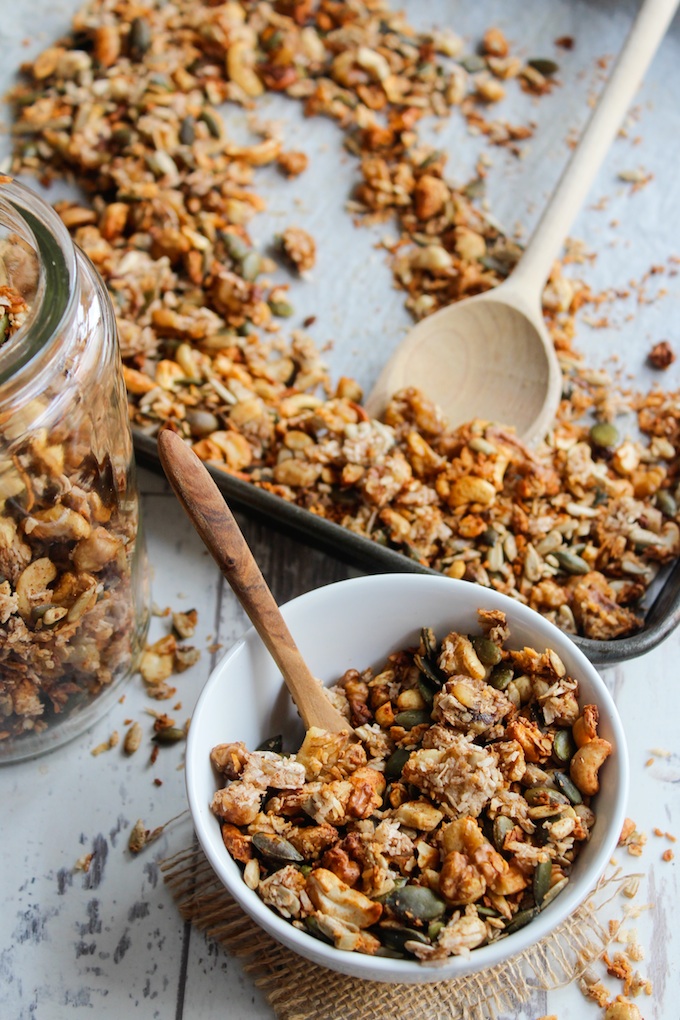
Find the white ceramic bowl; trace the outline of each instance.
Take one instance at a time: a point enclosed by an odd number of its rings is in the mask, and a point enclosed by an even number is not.
[[[218,784],[208,756],[217,743],[241,740],[252,750],[268,737],[281,733],[289,749],[302,743],[303,729],[278,671],[257,634],[252,629],[225,655],[207,682],[192,717],[187,746],[186,767],[188,799],[198,840],[216,873],[239,905],[272,937],[314,963],[360,978],[388,982],[420,983],[445,980],[478,971],[506,960],[543,938],[572,913],[594,888],[615,849],[624,818],[628,786],[628,762],[623,729],[611,696],[596,670],[568,637],[534,611],[501,594],[470,583],[437,576],[401,574],[367,576],[331,584],[298,597],[282,607],[288,626],[314,674],[328,684],[336,682],[348,668],[380,667],[389,653],[418,643],[421,626],[431,626],[441,639],[450,629],[478,632],[477,609],[482,608],[504,610],[511,629],[510,646],[554,649],[581,686],[581,703],[596,703],[600,713],[600,734],[614,744],[614,751],[603,768],[601,789],[594,805],[598,817],[590,841],[579,854],[568,887],[528,925],[499,942],[473,950],[467,957],[453,957],[435,968],[415,961],[377,957],[339,950],[298,930],[268,907],[244,883],[241,872],[223,845],[219,824],[209,806]]]

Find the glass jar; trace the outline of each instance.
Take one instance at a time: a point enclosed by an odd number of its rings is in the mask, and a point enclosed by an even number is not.
[[[149,615],[148,582],[131,436],[114,315],[105,287],[91,263],[73,244],[57,213],[31,190],[6,177],[0,177],[0,761],[15,761],[54,748],[82,732],[120,696],[120,687],[133,672],[144,641]]]

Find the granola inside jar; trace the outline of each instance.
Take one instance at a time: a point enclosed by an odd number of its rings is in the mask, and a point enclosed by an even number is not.
[[[52,748],[79,734],[108,708],[135,667],[148,624],[148,583],[132,445],[114,316],[107,293],[89,260],[74,246],[57,215],[36,194],[6,176],[0,179],[0,762],[22,759]]]

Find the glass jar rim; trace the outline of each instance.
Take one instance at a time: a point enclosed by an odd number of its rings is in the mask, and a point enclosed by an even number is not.
[[[77,271],[75,249],[67,229],[53,208],[31,189],[10,177],[2,175],[0,179],[0,227],[5,226],[19,234],[22,240],[36,255],[38,262],[38,283],[33,305],[26,320],[11,338],[0,346],[0,385],[14,379],[49,347],[53,339],[61,334],[72,315],[75,303]]]

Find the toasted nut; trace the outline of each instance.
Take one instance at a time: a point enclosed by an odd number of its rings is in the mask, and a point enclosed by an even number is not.
[[[123,748],[126,754],[131,755],[135,753],[139,748],[141,744],[143,733],[140,723],[135,721],[129,728],[124,739]]]
[[[594,796],[599,790],[599,770],[606,759],[612,753],[612,746],[606,739],[596,737],[577,749],[570,763],[570,777],[583,795]]]
[[[382,905],[372,900],[357,890],[351,888],[330,871],[324,868],[315,868],[307,878],[305,890],[317,910],[342,922],[354,925],[360,929],[367,928],[376,923],[382,913]]]

